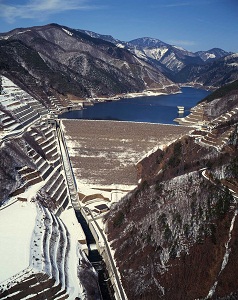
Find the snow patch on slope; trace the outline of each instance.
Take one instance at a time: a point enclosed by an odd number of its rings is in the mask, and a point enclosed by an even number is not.
[[[161,59],[168,50],[168,48],[155,48],[153,49],[144,49],[144,53],[149,57],[153,58],[157,60]]]
[[[73,36],[73,33],[69,31],[64,28],[61,29],[68,34],[68,35]]]
[[[207,59],[212,58],[216,58],[215,54],[206,53],[206,55]]]
[[[123,44],[119,43],[115,45],[119,48],[125,48],[125,46]]]
[[[228,64],[229,66],[234,67],[238,67],[238,63],[232,63]]]
[[[36,219],[37,215],[37,211],[36,207],[34,203],[24,202],[17,201],[6,209],[0,210],[0,227],[1,245],[5,245],[0,247],[0,261],[1,267],[0,278],[0,282],[4,281],[10,277],[18,273],[29,266],[30,260],[29,262],[31,247],[31,240],[33,233]]]

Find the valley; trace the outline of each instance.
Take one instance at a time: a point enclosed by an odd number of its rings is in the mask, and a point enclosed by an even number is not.
[[[0,240],[1,244],[0,299],[25,299],[88,300],[103,299],[98,282],[98,273],[87,257],[96,249],[103,259],[96,267],[103,266],[102,283],[107,286],[111,299],[166,299],[192,299],[236,299],[238,292],[237,285],[238,259],[237,244],[238,222],[237,218],[238,180],[238,88],[237,55],[217,48],[206,51],[191,52],[153,38],[142,38],[125,42],[89,31],[74,29],[53,23],[44,26],[16,29],[0,35]],[[62,113],[81,109],[106,99],[116,99],[120,96],[175,94],[181,92],[181,86],[197,86],[216,91],[207,94],[187,115],[176,118],[177,125],[159,124],[106,120],[80,120],[59,118]],[[90,236],[84,232],[86,222]],[[136,102],[138,98],[131,98],[131,103]]]

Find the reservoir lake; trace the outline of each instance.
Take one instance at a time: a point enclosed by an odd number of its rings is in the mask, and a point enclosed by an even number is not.
[[[125,98],[108,102],[95,103],[94,106],[88,106],[82,110],[77,110],[63,113],[59,118],[76,119],[101,120],[111,120],[124,121],[143,122],[169,124],[178,124],[172,120],[179,116],[177,106],[184,106],[185,110],[183,116],[184,117],[189,114],[190,108],[193,107],[201,100],[211,93],[210,91],[188,87],[184,87],[181,89],[182,93],[156,96],[146,96],[131,98]]]

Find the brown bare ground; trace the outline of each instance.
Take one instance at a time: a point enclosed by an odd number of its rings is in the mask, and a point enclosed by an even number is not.
[[[113,184],[118,185],[136,185],[138,180],[135,164],[141,159],[150,151],[156,147],[167,144],[191,131],[191,127],[143,123],[108,121],[69,120],[62,120],[66,141],[69,151],[71,160],[76,177],[81,183],[93,186],[105,186]]]

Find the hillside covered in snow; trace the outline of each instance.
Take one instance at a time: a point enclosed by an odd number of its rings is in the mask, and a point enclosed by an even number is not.
[[[1,83],[2,89],[0,97],[0,219],[0,263],[1,267],[0,276],[0,299],[100,299],[97,274],[90,264],[86,255],[88,251],[84,232],[77,220],[71,202],[72,196],[69,191],[68,184],[61,157],[57,136],[56,127],[48,123],[48,110],[39,102],[14,84],[8,78],[1,76]]]

